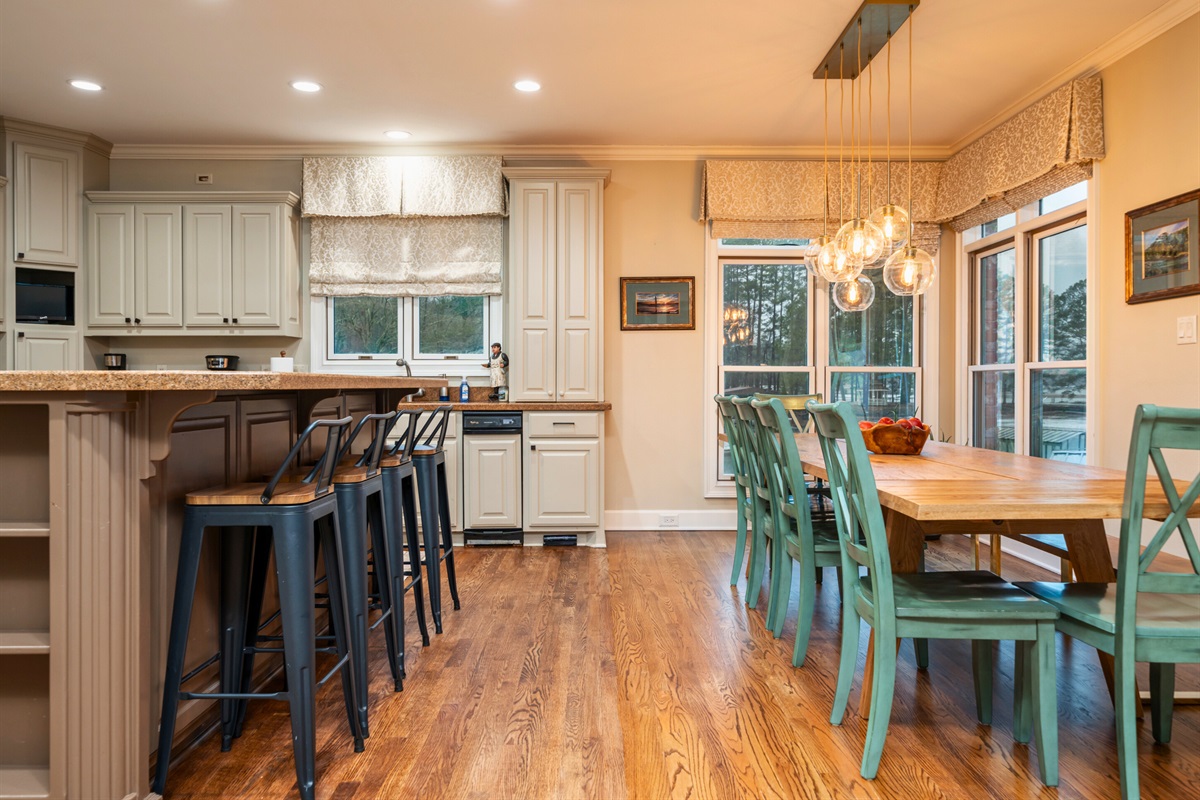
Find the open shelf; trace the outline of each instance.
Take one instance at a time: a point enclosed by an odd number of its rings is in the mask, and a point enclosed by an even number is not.
[[[42,767],[12,767],[0,766],[0,799],[7,800],[31,800],[49,797],[49,769]]]
[[[9,537],[48,537],[50,533],[50,525],[48,521],[2,520],[0,524],[0,538]]]
[[[50,650],[50,636],[49,631],[0,631],[0,655],[22,655],[47,654]]]

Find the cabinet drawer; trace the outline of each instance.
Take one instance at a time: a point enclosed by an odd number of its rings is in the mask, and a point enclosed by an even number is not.
[[[549,437],[599,437],[599,414],[591,412],[527,412],[524,424],[526,436],[530,438]]]

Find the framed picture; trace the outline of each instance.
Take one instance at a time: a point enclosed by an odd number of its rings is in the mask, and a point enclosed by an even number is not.
[[[621,330],[695,330],[694,277],[629,278],[621,277],[620,282],[622,300],[621,309]]]
[[[1200,293],[1200,189],[1126,213],[1125,218],[1126,303],[1136,303]]]

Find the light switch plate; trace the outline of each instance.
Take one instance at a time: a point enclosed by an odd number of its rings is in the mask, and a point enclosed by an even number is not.
[[[1193,344],[1197,343],[1197,315],[1177,317],[1177,344]]]

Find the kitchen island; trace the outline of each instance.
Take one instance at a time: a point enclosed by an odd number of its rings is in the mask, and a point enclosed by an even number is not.
[[[274,470],[299,431],[313,418],[363,414],[392,407],[403,397],[445,385],[443,380],[355,375],[250,372],[68,371],[0,373],[0,795],[9,798],[145,798],[156,735],[183,494],[198,488],[257,477]],[[198,590],[187,668],[204,661],[214,648],[219,597],[213,550]],[[179,740],[185,741],[208,728],[216,704],[192,702],[180,707]],[[196,677],[199,684],[216,682],[213,667]]]

